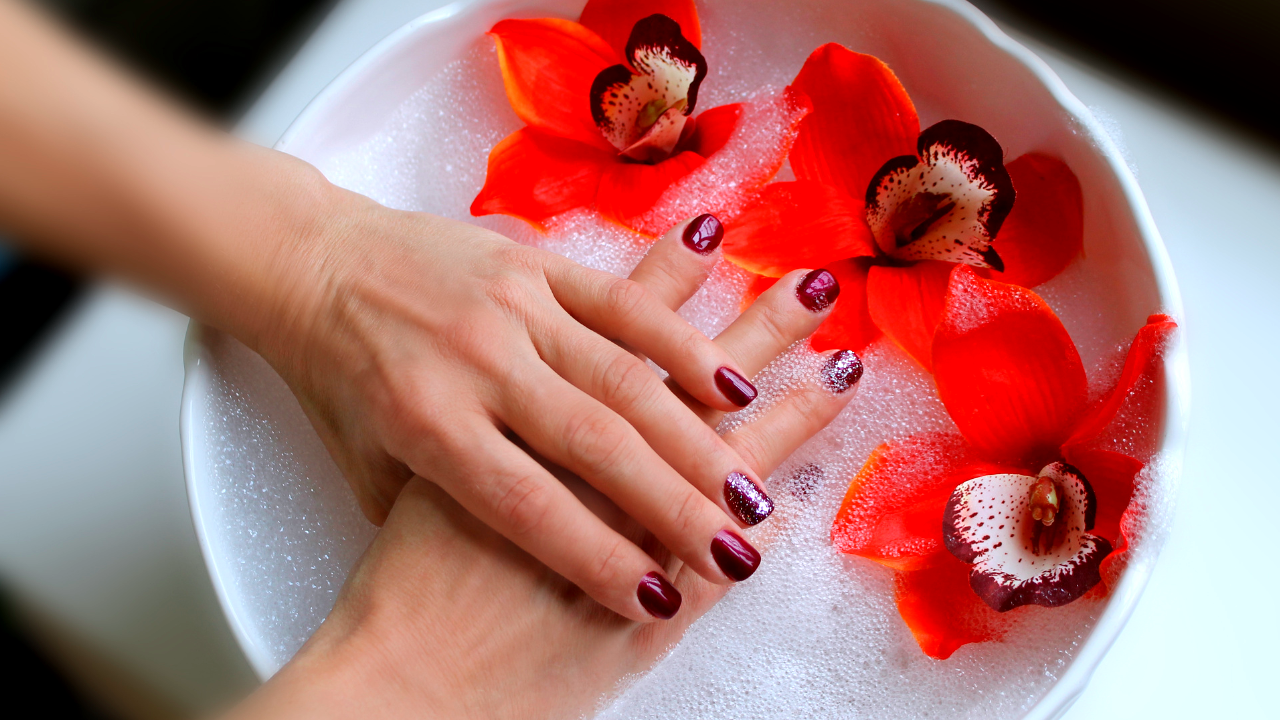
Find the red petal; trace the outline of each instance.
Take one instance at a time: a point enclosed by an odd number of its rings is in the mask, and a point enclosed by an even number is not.
[[[931,657],[944,660],[965,644],[998,640],[1011,621],[990,608],[972,591],[969,580],[971,567],[947,553],[941,553],[936,563],[925,569],[897,574],[895,585],[898,610],[922,650]]]
[[[1054,277],[1081,253],[1083,234],[1083,202],[1079,182],[1069,167],[1060,159],[1037,153],[1029,153],[1005,165],[1016,189],[1016,201],[991,245],[1004,262],[1005,272],[989,271],[985,274],[992,279],[1027,287],[1034,287]]]
[[[1143,519],[1141,509],[1130,505],[1135,486],[1136,475],[1144,467],[1142,463],[1126,455],[1104,450],[1086,450],[1069,447],[1064,454],[1066,461],[1077,467],[1092,484],[1097,502],[1097,512],[1092,533],[1111,541],[1114,550],[1102,561],[1101,574],[1105,583],[1112,586],[1128,561],[1129,538],[1140,528]]]
[[[623,162],[614,162],[606,167],[602,176],[596,201],[598,210],[606,217],[625,226],[635,228],[640,217],[651,209],[670,186],[696,169],[704,162],[704,158],[696,153],[685,151],[654,165]]]
[[[1063,459],[1080,470],[1094,490],[1097,509],[1092,533],[1112,541],[1118,551],[1123,545],[1120,532],[1121,517],[1128,506],[1134,490],[1135,477],[1144,464],[1129,456],[1105,450],[1087,450],[1075,448],[1066,450]]]
[[[1123,448],[1142,459],[1154,453],[1162,428],[1161,400],[1164,377],[1163,354],[1178,326],[1172,319],[1163,315],[1153,315],[1139,331],[1131,345],[1117,385],[1093,407],[1075,429],[1066,445],[1100,444]]]
[[[604,168],[616,164],[612,154],[588,145],[525,128],[508,136],[491,151],[485,185],[470,207],[472,215],[504,214],[516,216],[537,224],[550,217],[574,208],[588,206],[594,201]]]
[[[871,318],[866,305],[866,291],[869,263],[866,259],[854,259],[833,263],[825,267],[836,277],[841,289],[841,296],[834,309],[810,339],[811,347],[818,352],[834,349],[860,351],[880,337],[882,333]]]
[[[898,570],[916,569],[930,563],[937,554],[946,554],[942,538],[942,514],[947,501],[956,486],[964,480],[951,477],[956,470],[974,463],[976,459],[962,437],[948,433],[926,433],[878,446],[852,481],[832,526],[832,541],[838,551],[870,559]]]
[[[832,42],[813,51],[792,86],[808,95],[813,105],[813,111],[804,122],[791,154],[792,166],[798,178],[825,182],[841,188],[851,197],[865,197],[870,179],[887,160],[902,155],[915,155],[920,128],[915,109],[907,93],[889,67],[873,56],[856,53]]]
[[[743,112],[743,106],[740,102],[710,109],[689,121],[694,127],[693,131],[681,141],[680,148],[694,151],[706,159],[722,148],[731,137]]]
[[[867,305],[871,317],[879,328],[926,369],[932,371],[932,348],[933,336],[940,317],[953,263],[934,261],[926,261],[907,267],[871,267],[867,283]]]
[[[744,310],[749,306],[754,303],[756,299],[777,282],[778,278],[759,275],[754,275],[752,280],[743,296],[741,303],[741,309]]]
[[[793,269],[823,267],[836,261],[859,256],[871,256],[875,253],[870,234],[863,219],[864,203],[826,184],[802,181],[777,183],[766,186],[761,194],[727,229],[722,247],[726,258],[738,265],[757,274],[779,277]]]
[[[606,67],[620,63],[622,58],[592,31],[574,22],[550,18],[530,20],[502,20],[489,31],[496,38],[499,61],[509,102],[522,121],[531,126],[549,133],[610,149],[610,145],[597,127],[591,113],[590,92],[597,74]]]
[[[635,24],[640,20],[654,14],[662,14],[676,21],[680,26],[682,35],[700,49],[702,40],[699,20],[693,0],[589,0],[578,21],[597,34],[621,55]]]
[[[1087,398],[1087,380],[1077,349],[1059,319],[1041,298],[1025,288],[981,279],[969,266],[957,265],[952,273],[941,318],[933,342],[933,370],[941,399],[964,436],[989,459],[1043,462],[1057,457],[1059,446],[1068,437],[1083,412]]]

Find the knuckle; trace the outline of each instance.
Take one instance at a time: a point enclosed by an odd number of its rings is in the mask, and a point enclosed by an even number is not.
[[[607,413],[597,408],[590,408],[574,415],[569,421],[565,429],[566,450],[569,456],[579,467],[594,470],[601,468],[622,466],[628,440],[628,436],[621,424]]]
[[[763,474],[762,468],[766,467],[765,461],[771,454],[770,448],[772,441],[754,428],[749,426],[726,437],[726,441],[746,465],[759,473]]]
[[[625,352],[619,352],[602,363],[600,376],[597,383],[597,389],[602,402],[624,415],[644,402],[658,377],[639,359]]]
[[[788,346],[793,342],[795,333],[789,330],[791,314],[774,304],[766,303],[758,306],[758,314],[756,324],[757,332],[764,334],[761,344],[768,343],[772,346],[780,349]]]
[[[640,316],[647,305],[650,298],[648,291],[641,285],[631,280],[623,278],[619,278],[612,281],[606,291],[605,298],[605,304],[614,317],[624,321]]]
[[[672,505],[669,520],[669,526],[676,537],[683,539],[692,538],[698,531],[702,523],[707,500],[690,487]],[[688,540],[680,545],[689,545]]]
[[[484,287],[484,292],[487,299],[496,306],[508,312],[519,314],[528,302],[529,296],[529,289],[525,280],[515,273],[499,272],[489,278]]]
[[[495,250],[495,259],[501,267],[505,267],[520,273],[531,275],[541,274],[544,268],[544,253],[534,248],[512,243],[502,245]]]
[[[494,499],[493,510],[504,520],[512,535],[516,537],[526,537],[536,532],[543,527],[551,508],[551,499],[549,490],[542,478],[535,474],[520,474],[509,478],[503,483]]]
[[[712,342],[693,326],[685,325],[683,333],[678,340],[678,350],[682,357],[691,359],[702,356],[712,348]]]
[[[590,571],[590,582],[602,593],[617,585],[626,573],[629,563],[630,553],[625,540],[619,539],[614,539],[594,558]]]

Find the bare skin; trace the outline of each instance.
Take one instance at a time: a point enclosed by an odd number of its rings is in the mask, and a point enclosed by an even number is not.
[[[653,619],[637,600],[637,586],[647,574],[664,570],[641,546],[597,517],[533,456],[537,455],[582,477],[711,584],[731,584],[710,551],[717,532],[742,526],[724,500],[725,479],[737,471],[762,484],[753,464],[702,422],[702,414],[736,409],[712,379],[724,367],[750,378],[751,368],[680,319],[663,299],[640,283],[588,269],[469,225],[423,214],[394,211],[328,183],[315,169],[287,155],[244,144],[200,122],[115,70],[23,3],[0,0],[0,230],[22,240],[27,250],[88,271],[124,277],[163,301],[242,340],[268,360],[288,382],[372,521],[381,524],[409,480],[434,484],[475,517],[616,613],[639,622]],[[661,365],[695,404],[691,410],[624,345]]]
[[[628,676],[648,669],[730,588],[707,582],[671,556],[649,533],[584,483],[566,475],[565,481],[607,522],[659,558],[684,598],[678,614],[667,622],[635,623],[608,611],[458,507],[452,498],[418,477],[410,481],[394,507],[386,525],[348,581],[331,615],[295,658],[231,716],[235,719],[308,717],[435,718],[573,718],[588,714]],[[855,393],[836,393],[818,377],[755,421],[723,437],[763,477],[839,413]],[[783,278],[716,340],[752,373],[815,328],[822,317],[803,308],[794,294],[802,271]],[[667,237],[656,245],[633,277],[675,308],[693,293],[709,268]]]

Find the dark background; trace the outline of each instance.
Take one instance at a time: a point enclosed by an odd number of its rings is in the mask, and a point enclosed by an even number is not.
[[[1041,2],[1025,0],[976,0],[976,4],[993,17],[1105,69],[1178,98],[1229,124],[1239,133],[1280,147],[1280,116],[1274,111],[1280,76],[1280,0],[1221,0],[1212,3],[1187,0],[1084,0]],[[89,38],[112,51],[132,67],[229,126],[303,40],[334,0],[48,0],[43,2]],[[7,252],[0,239],[0,395],[38,338],[73,304],[83,283],[77,278]],[[0,686],[11,707],[38,703],[40,717],[104,717],[88,707],[6,616],[0,603]]]

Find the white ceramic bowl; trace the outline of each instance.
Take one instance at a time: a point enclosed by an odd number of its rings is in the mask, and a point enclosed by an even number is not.
[[[221,603],[245,653],[264,679],[280,667],[322,621],[347,573],[376,531],[361,516],[347,487],[281,379],[259,357],[228,336],[193,325],[187,341],[182,431],[185,470],[194,522]],[[1092,116],[1043,62],[1011,39],[974,8],[957,0],[817,0],[778,5],[779,22],[805,22],[803,48],[778,45],[798,33],[775,35],[763,29],[756,41],[768,54],[793,60],[782,83],[796,72],[809,50],[830,39],[883,58],[903,80],[925,120],[956,116],[981,125],[999,137],[1011,158],[1032,147],[1062,156],[1079,176],[1086,196],[1086,254],[1107,281],[1116,314],[1136,329],[1148,313],[1159,310],[1181,317],[1181,304],[1170,263],[1138,186],[1116,148]],[[494,22],[504,17],[577,16],[584,0],[465,0],[419,18],[385,39],[339,76],[304,110],[277,147],[319,166],[372,137],[391,114],[451,61],[462,56]],[[1026,717],[1057,718],[1070,706],[1128,619],[1147,580],[1151,563],[1134,563],[1111,595],[1101,618],[1068,669]],[[1180,341],[1170,354],[1163,452],[1176,462],[1181,456],[1187,416],[1188,389],[1185,348]],[[725,0],[707,9],[732,13],[734,6]]]

